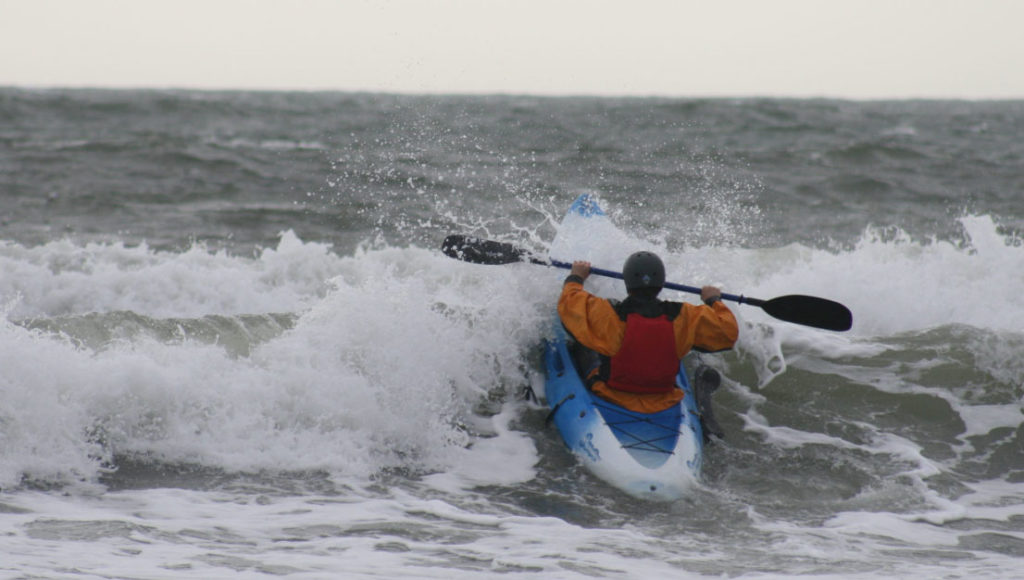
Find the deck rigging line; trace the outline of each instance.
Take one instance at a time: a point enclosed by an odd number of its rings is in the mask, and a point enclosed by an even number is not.
[[[680,436],[682,431],[668,427],[641,415],[622,411],[621,408],[610,406],[595,398],[594,406],[600,410],[607,410],[629,418],[613,421],[608,419],[608,415],[602,412],[605,422],[612,430],[625,435],[634,441],[630,443],[621,442],[624,449],[638,449],[671,455],[675,452],[657,446],[656,442]],[[647,438],[639,437],[622,426],[636,423],[645,423],[655,426],[664,432],[663,435]]]

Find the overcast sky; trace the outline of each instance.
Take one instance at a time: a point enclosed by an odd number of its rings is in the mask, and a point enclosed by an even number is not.
[[[817,96],[859,98],[1024,98],[1024,0],[586,0],[99,0],[0,0],[0,86],[50,87],[57,86],[306,89],[427,93],[498,93],[697,96]]]

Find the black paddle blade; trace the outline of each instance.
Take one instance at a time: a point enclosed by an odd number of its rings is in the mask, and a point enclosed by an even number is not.
[[[497,265],[520,262],[528,259],[528,254],[525,250],[509,244],[462,235],[449,235],[443,242],[441,250],[447,256],[463,261],[476,264]]]
[[[822,329],[837,331],[845,331],[850,329],[852,325],[852,314],[848,308],[837,302],[819,297],[800,295],[788,295],[765,301],[761,306],[765,312],[777,319]]]

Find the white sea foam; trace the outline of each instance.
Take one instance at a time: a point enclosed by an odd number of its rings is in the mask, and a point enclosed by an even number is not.
[[[477,513],[439,500],[426,500],[400,492],[390,497],[352,496],[345,498],[251,496],[177,490],[147,490],[143,492],[121,492],[94,498],[25,493],[17,501],[30,509],[4,518],[2,530],[20,529],[21,533],[0,539],[6,550],[0,570],[49,576],[55,572],[54,562],[71,562],[81,577],[128,576],[171,578],[225,578],[259,574],[307,578],[447,578],[516,577],[570,579],[609,574],[625,578],[700,578],[666,559],[649,557],[651,549],[663,550],[671,544],[684,550],[688,542],[684,537],[653,540],[634,529],[589,529],[555,518]]]
[[[65,240],[30,249],[6,242],[0,254],[2,297],[8,306],[2,333],[6,400],[22,402],[3,418],[9,450],[2,483],[12,485],[21,473],[87,473],[98,443],[82,436],[101,428],[116,452],[152,453],[169,460],[210,462],[229,469],[290,468],[335,468],[367,474],[402,457],[425,457],[424,468],[434,469],[446,462],[428,458],[468,444],[468,409],[490,389],[530,381],[524,362],[541,336],[563,272],[529,265],[487,267],[462,264],[425,249],[364,249],[349,257],[336,256],[329,247],[284,233],[279,244],[247,259],[195,247],[179,254],[113,245],[76,246]],[[853,251],[836,253],[793,247],[771,250],[699,249],[681,254],[664,253],[671,272],[694,277],[682,283],[702,284],[712,262],[727,291],[742,289],[758,298],[798,292],[835,298],[853,308],[855,326],[849,335],[831,334],[775,321],[753,306],[732,307],[745,324],[739,352],[754,361],[765,385],[803,351],[826,357],[866,353],[879,348],[867,338],[954,323],[1001,331],[1020,329],[1024,315],[1011,288],[1020,287],[1020,270],[1012,267],[1024,250],[1000,237],[989,217],[964,218],[973,244],[961,248],[945,242],[919,244],[902,238],[886,241],[869,234]],[[157,317],[292,311],[301,315],[293,330],[259,347],[247,358],[230,357],[215,345],[140,341],[97,353],[85,351],[60,338],[19,328],[10,319],[125,310]],[[561,259],[600,257],[609,269],[649,242],[623,234],[607,219],[585,231],[595,253]],[[592,278],[595,292],[621,296],[621,282]],[[39,437],[50,440],[51,461],[30,451]],[[991,351],[989,366],[1014,363],[1013,353]],[[43,428],[57,415],[64,431]],[[249,442],[259,434],[268,442],[254,449]],[[1002,408],[1000,424],[1012,423],[1012,414]]]
[[[0,325],[0,440],[0,485],[9,490],[25,480],[49,483],[85,482],[69,496],[23,491],[4,498],[3,570],[51,575],[59,568],[51,554],[97,576],[214,577],[263,572],[308,577],[477,577],[482,574],[573,578],[596,575],[697,577],[695,570],[722,570],[716,559],[738,555],[690,533],[659,538],[639,526],[611,529],[577,526],[556,518],[498,515],[501,509],[472,510],[430,496],[437,494],[475,504],[477,486],[513,486],[534,478],[539,457],[530,436],[511,427],[521,411],[508,394],[537,381],[536,348],[547,329],[563,271],[526,264],[489,268],[456,262],[428,249],[367,246],[346,257],[286,232],[278,245],[246,258],[196,247],[180,253],[63,241],[29,249],[9,242],[0,247],[0,300],[8,306]],[[970,246],[877,237],[871,231],[850,251],[828,251],[796,246],[764,250],[711,247],[672,252],[657,243],[623,234],[611,221],[593,237],[594,255],[555,257],[607,260],[597,266],[615,270],[630,251],[647,247],[663,253],[673,281],[694,285],[721,281],[725,290],[765,298],[797,292],[837,299],[853,309],[855,325],[850,334],[825,333],[773,320],[754,306],[734,306],[743,328],[737,364],[754,364],[763,387],[791,367],[839,376],[889,392],[933,395],[949,402],[967,426],[963,439],[1019,424],[1019,405],[962,401],[957,393],[893,377],[895,368],[848,368],[843,357],[884,357],[893,339],[939,327],[961,325],[1014,339],[1024,316],[1011,288],[1020,287],[1019,246],[1000,236],[990,218],[965,218]],[[878,513],[876,504],[860,512],[856,498],[823,526],[776,518],[754,518],[754,529],[786,539],[763,549],[761,558],[784,552],[788,569],[826,577],[828,559],[844,561],[843,578],[907,572],[899,558],[875,562],[886,546],[943,551],[951,558],[973,558],[975,576],[996,578],[1012,558],[999,552],[972,549],[970,534],[927,527],[961,518],[1000,519],[1019,512],[1020,484],[978,481],[964,497],[951,500],[931,490],[926,480],[948,468],[907,438],[880,431],[864,442],[770,423],[757,409],[767,399],[749,391],[745,425],[771,449],[820,447],[897,460],[922,506],[902,514]],[[158,318],[284,312],[295,314],[295,324],[241,356],[215,343],[145,338],[116,341],[96,351],[53,333],[27,328],[23,319],[123,310]],[[355,495],[339,497],[280,497],[159,489],[104,494],[92,486],[113,454],[241,472],[320,471]],[[1022,377],[1015,350],[981,336],[966,345],[998,381],[1011,382]],[[364,490],[391,468],[419,475],[422,494],[390,489],[384,498]],[[592,279],[593,290],[621,297],[621,281]]]
[[[180,253],[154,251],[146,246],[127,247],[120,243],[77,245],[67,240],[54,241],[41,246],[25,247],[8,242],[0,243],[0,297],[12,304],[7,314],[10,319],[43,317],[123,310],[156,317],[196,317],[208,314],[228,315],[249,313],[292,312],[308,307],[327,290],[327,281],[339,272],[340,258],[329,251],[330,245],[300,241],[293,232],[284,232],[276,248],[263,249],[253,260],[228,255],[225,251],[210,252],[200,244]]]

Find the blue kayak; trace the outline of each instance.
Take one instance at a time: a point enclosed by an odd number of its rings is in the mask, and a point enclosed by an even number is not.
[[[684,366],[680,365],[676,383],[686,394],[681,404],[656,413],[634,412],[595,396],[586,387],[576,368],[571,351],[573,342],[557,319],[557,314],[552,337],[547,341],[544,354],[546,381],[545,395],[553,420],[570,450],[597,477],[635,497],[646,499],[671,501],[684,496],[694,485],[700,475],[703,452],[703,434],[696,399]],[[590,218],[605,215],[593,198],[585,194],[576,199],[566,219]]]

